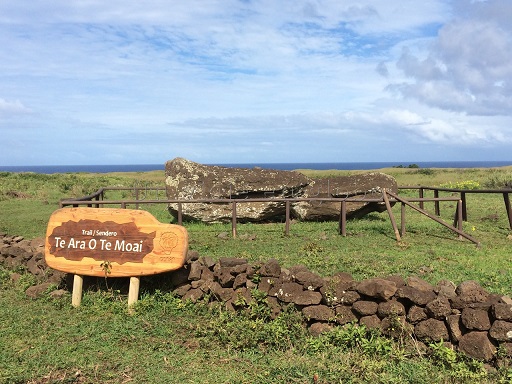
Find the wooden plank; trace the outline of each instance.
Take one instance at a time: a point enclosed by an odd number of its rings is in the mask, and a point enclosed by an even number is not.
[[[49,221],[46,234],[45,255],[46,262],[51,268],[78,275],[117,277],[125,277],[151,275],[178,269],[183,266],[188,247],[188,234],[185,228],[181,226],[161,223],[148,212],[143,210],[116,209],[110,208],[76,208],[61,208],[52,214]]]

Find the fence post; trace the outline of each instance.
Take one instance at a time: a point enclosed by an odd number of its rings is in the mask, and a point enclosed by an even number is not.
[[[236,238],[236,234],[237,230],[236,225],[237,227],[237,220],[236,207],[236,203],[234,200],[232,203],[232,235],[233,239]]]
[[[462,230],[463,213],[462,206],[462,200],[459,200],[457,203],[457,227],[461,232]],[[462,236],[459,232],[459,239],[462,239]]]
[[[419,198],[422,199],[424,198],[424,191],[423,187],[420,187],[419,190]],[[424,203],[425,202],[421,201],[419,203],[420,208],[423,209],[424,209]]]
[[[440,203],[437,199],[434,203],[435,207],[435,214],[438,216],[440,216]],[[439,191],[438,189],[434,189],[434,198],[439,198]]]
[[[401,228],[400,232],[401,236],[405,235],[406,231],[405,221],[406,223],[405,208],[406,206],[402,201],[401,206]]]
[[[466,197],[466,193],[461,191],[460,195],[462,203],[462,219],[463,221],[467,221],[467,208]]]
[[[384,189],[382,192],[382,196],[386,206],[395,235],[397,242],[401,241],[401,239],[397,226],[389,201],[387,194],[387,191]]]
[[[290,225],[290,201],[287,200],[285,204],[286,217],[285,220],[285,236],[287,236],[289,235]]]
[[[510,229],[512,230],[512,213],[510,201],[508,192],[504,192],[503,195],[504,200],[508,218],[509,224]]]
[[[178,202],[178,225],[182,225],[182,203],[180,202]]]
[[[341,235],[345,237],[346,235],[346,202],[344,199],[341,203],[340,217],[339,224],[339,232]]]

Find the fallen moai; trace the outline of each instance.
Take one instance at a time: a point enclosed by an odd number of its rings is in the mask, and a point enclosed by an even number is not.
[[[181,158],[175,158],[165,164],[165,178],[167,198],[171,200],[186,200],[203,199],[207,200],[222,199],[236,200],[268,198],[271,202],[246,202],[237,205],[237,219],[241,222],[259,222],[281,220],[285,215],[285,204],[282,198],[335,198],[339,200],[353,198],[368,200],[381,198],[383,189],[396,193],[398,189],[396,181],[392,176],[377,172],[348,176],[343,176],[326,179],[313,179],[294,171],[271,170],[258,168],[240,168],[204,165]],[[291,216],[304,221],[330,221],[340,219],[340,202],[312,201],[301,201],[291,203]],[[203,202],[199,203],[182,203],[183,219],[207,222],[228,222],[232,220],[232,208],[230,204]],[[347,218],[359,217],[374,211],[381,212],[386,209],[384,203],[369,202],[347,202]],[[175,218],[178,214],[178,203],[171,203],[168,210]]]

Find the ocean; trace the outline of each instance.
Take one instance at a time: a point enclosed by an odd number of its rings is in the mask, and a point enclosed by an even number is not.
[[[507,166],[512,165],[512,161],[432,161],[430,162],[347,162],[313,163],[250,163],[228,164],[210,164],[223,166],[248,168],[259,167],[266,169],[287,170],[305,169],[324,170],[334,169],[339,170],[370,170],[391,167],[408,167],[411,165],[416,165],[420,168],[489,168]],[[64,173],[78,173],[82,172],[89,173],[132,172],[144,172],[156,170],[164,170],[164,164],[134,164],[132,165],[58,165],[4,166],[0,165],[0,171],[7,172],[29,172],[45,174]]]

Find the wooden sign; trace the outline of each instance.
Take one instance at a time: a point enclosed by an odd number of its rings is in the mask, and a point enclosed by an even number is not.
[[[102,208],[63,208],[54,212],[50,217],[46,234],[45,255],[46,263],[52,268],[77,275],[120,277],[151,275],[179,269],[183,266],[188,247],[188,235],[186,229],[181,226],[161,223],[147,211],[141,210]]]

